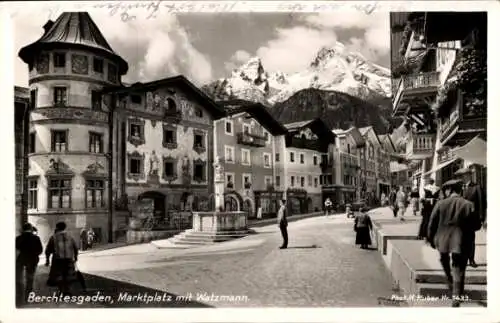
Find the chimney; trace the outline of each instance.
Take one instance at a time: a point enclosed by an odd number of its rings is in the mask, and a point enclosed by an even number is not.
[[[46,34],[51,28],[54,24],[54,22],[53,21],[49,19],[43,27],[45,32],[44,34]]]

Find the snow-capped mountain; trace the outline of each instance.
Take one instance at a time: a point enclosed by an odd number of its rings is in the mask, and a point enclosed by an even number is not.
[[[341,43],[337,43],[335,46],[321,49],[308,67],[304,70],[290,75],[277,71],[266,71],[259,57],[253,57],[249,61],[233,71],[230,77],[221,79],[204,86],[204,90],[216,99],[238,98],[270,104],[284,101],[300,90],[310,88],[343,92],[364,99],[370,99],[374,97],[389,97],[391,93],[390,70],[370,62],[359,53],[351,52]]]

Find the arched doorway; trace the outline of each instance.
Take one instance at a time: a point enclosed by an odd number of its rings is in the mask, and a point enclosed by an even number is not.
[[[154,217],[158,219],[164,219],[166,215],[165,204],[165,195],[159,192],[153,191],[149,191],[143,193],[138,196],[138,200],[151,200],[153,201],[154,209]]]
[[[298,214],[302,213],[302,200],[296,197],[292,197],[290,198],[289,199],[289,203],[290,213],[293,214]]]
[[[227,211],[240,211],[243,204],[243,200],[241,196],[237,193],[233,191],[234,192],[228,192],[224,194],[224,210]]]
[[[309,197],[308,196],[306,204],[307,206],[307,212],[309,213],[313,212],[313,202],[311,198]]]

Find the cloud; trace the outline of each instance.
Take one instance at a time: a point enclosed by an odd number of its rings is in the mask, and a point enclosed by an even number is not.
[[[251,54],[248,52],[244,50],[237,50],[225,64],[225,68],[227,71],[231,71],[238,67],[242,64],[246,62],[251,58]]]
[[[366,14],[362,12],[353,12],[349,13],[344,12],[334,13],[322,13],[303,17],[303,21],[311,26],[322,29],[326,28],[334,30],[339,29],[360,29],[364,31],[364,36],[362,39],[358,38],[351,38],[347,45],[360,52],[368,58],[374,58],[389,54],[390,48],[389,13],[378,13]]]
[[[191,41],[188,33],[180,24],[175,15],[164,15],[157,19],[143,19],[126,22],[121,21],[118,15],[112,16],[102,11],[89,12],[91,16],[112,48],[129,63],[129,71],[124,78],[124,82],[148,81],[180,74],[184,74],[196,84],[202,84],[212,79],[212,67],[209,58],[195,48]],[[42,27],[50,16],[39,15],[34,17],[32,12],[18,13],[14,20],[14,26],[16,33],[15,45],[17,51],[22,47],[38,39],[43,31]],[[17,59],[16,64],[16,82],[27,84],[27,68],[23,62]],[[58,15],[53,15],[50,19],[55,20]]]
[[[334,32],[326,30],[319,30],[300,26],[296,27],[283,29],[277,29],[277,36],[258,49],[256,53],[261,59],[266,69],[273,71],[279,71],[287,73],[291,73],[296,72],[305,68],[310,64],[319,50],[323,47],[335,44],[336,40],[336,36]]]

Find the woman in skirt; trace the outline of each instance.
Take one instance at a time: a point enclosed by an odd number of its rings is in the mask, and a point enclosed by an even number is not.
[[[367,213],[368,209],[366,207],[362,207],[359,214],[355,216],[354,224],[354,228],[356,235],[355,244],[360,246],[363,249],[367,249],[370,244],[371,246],[371,238],[370,233],[372,229],[372,222],[370,217]]]

